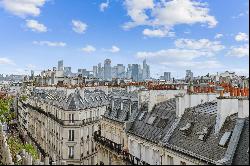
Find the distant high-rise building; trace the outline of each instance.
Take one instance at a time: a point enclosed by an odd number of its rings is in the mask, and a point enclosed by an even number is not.
[[[117,64],[117,77],[120,78],[125,78],[125,66],[122,64]]]
[[[111,60],[110,59],[106,59],[104,62],[104,79],[107,80],[111,80],[112,76],[111,73],[112,75],[111,70]]]
[[[98,72],[97,77],[99,78],[103,78],[102,73],[102,66],[100,62],[98,65]]]
[[[128,64],[126,76],[128,79],[132,78],[132,65],[130,64]]]
[[[63,60],[59,60],[61,61],[58,61],[58,69],[59,71],[63,71]]]
[[[171,80],[171,72],[164,72],[164,80],[169,81]]]
[[[93,66],[93,77],[97,78],[98,76],[98,67],[97,66]]]
[[[116,66],[112,67],[112,78],[118,78],[118,68],[119,67]]]
[[[70,76],[72,74],[71,69],[71,67],[64,67],[64,75],[66,76]]]
[[[146,62],[146,58],[143,62],[142,76],[142,80],[149,79],[150,77],[150,68],[148,64]]]
[[[134,81],[138,81],[139,79],[139,65],[137,64],[132,64],[132,80]]]
[[[193,78],[193,72],[190,70],[186,70],[186,75],[185,80],[192,80]]]
[[[31,78],[34,78],[34,70],[31,70]]]

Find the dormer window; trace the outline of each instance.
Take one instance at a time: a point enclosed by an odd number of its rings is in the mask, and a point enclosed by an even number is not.
[[[151,125],[154,124],[155,120],[156,122],[156,117],[153,116],[149,118],[147,122],[147,124]]]
[[[144,119],[146,112],[142,112],[139,117],[138,120],[140,121]]]
[[[198,139],[202,141],[205,141],[210,133],[211,129],[211,127],[203,127],[203,130],[202,131],[197,133],[199,135]]]
[[[190,123],[187,123],[184,127],[180,128],[180,132],[181,130],[187,137],[190,133],[191,135],[192,128],[194,123],[192,122],[188,122]]]

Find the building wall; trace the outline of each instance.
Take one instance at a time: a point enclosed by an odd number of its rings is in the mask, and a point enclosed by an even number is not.
[[[38,106],[39,107],[46,112],[50,112],[54,117],[56,117],[63,122],[63,125],[58,122],[52,118],[28,107],[23,107],[23,103],[19,102],[20,106],[18,110],[22,116],[26,118],[28,126],[27,125],[27,130],[30,134],[47,154],[51,157],[53,161],[65,161],[69,164],[97,164],[97,156],[96,147],[95,143],[93,139],[93,133],[98,130],[98,122],[101,115],[103,115],[106,109],[106,106],[99,107],[76,111],[66,111],[62,109],[39,100],[31,100],[31,99],[26,102],[34,106]],[[69,158],[69,146],[74,146],[74,159]],[[69,130],[74,130],[74,140],[72,141],[69,140]],[[74,123],[69,123],[69,114],[74,114]],[[21,116],[18,121],[22,126],[23,122]],[[82,120],[90,122],[83,124]],[[28,112],[27,116],[23,115],[26,112]]]

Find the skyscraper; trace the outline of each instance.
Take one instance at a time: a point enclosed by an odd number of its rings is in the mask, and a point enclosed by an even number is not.
[[[126,78],[130,79],[131,77],[132,79],[132,65],[130,64],[128,64],[126,76]]]
[[[112,78],[118,78],[118,68],[119,67],[116,66],[112,67]]]
[[[98,65],[98,70],[97,77],[99,78],[103,78],[103,73],[102,75],[103,71],[102,73],[102,66],[100,62]]]
[[[107,80],[111,80],[112,76],[111,75],[111,60],[110,59],[106,59],[104,62],[104,79]]]
[[[34,70],[31,70],[31,77],[33,80],[34,76]]]
[[[71,67],[64,67],[64,75],[66,76],[70,76],[72,74],[71,69]]]
[[[63,71],[63,60],[59,60],[61,61],[58,61],[58,69],[59,71]]]
[[[137,64],[132,64],[132,80],[134,81],[138,81],[139,79],[139,65]]]
[[[164,72],[164,78],[166,81],[170,81],[171,79],[171,72]]]
[[[94,78],[98,77],[98,67],[97,66],[93,66],[93,77],[96,77]]]
[[[185,80],[192,80],[193,78],[193,72],[190,70],[186,70],[186,75]]]
[[[143,62],[142,76],[142,78],[143,80],[151,78],[150,77],[150,68],[148,64],[147,66],[146,60],[146,58]]]
[[[117,64],[117,77],[120,78],[125,78],[125,66],[122,64]]]

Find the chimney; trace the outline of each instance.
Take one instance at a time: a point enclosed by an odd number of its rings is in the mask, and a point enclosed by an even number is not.
[[[238,112],[239,110],[238,115],[239,118],[244,118],[249,117],[249,99],[245,98],[241,98],[239,99],[238,100]]]
[[[180,94],[175,95],[176,101],[176,114],[179,119],[183,114],[186,108],[188,108],[196,106],[199,104],[206,102],[209,102],[215,100],[218,95],[215,93],[208,93],[190,94],[184,94],[180,93]]]
[[[234,91],[232,86],[230,89],[230,96],[234,96]]]
[[[223,97],[224,93],[224,91],[222,90],[220,90],[220,97]]]
[[[121,100],[121,105],[120,106],[122,111],[123,109],[123,100]]]
[[[215,129],[215,133],[219,133],[220,130],[226,118],[231,115],[238,112],[238,100],[237,98],[227,97],[218,97],[217,100],[217,113]]]

